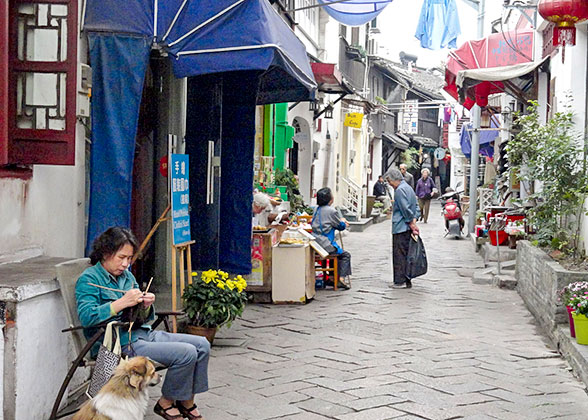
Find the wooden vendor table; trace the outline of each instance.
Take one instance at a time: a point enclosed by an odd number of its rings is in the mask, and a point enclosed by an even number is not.
[[[314,249],[307,243],[298,245],[278,245],[273,247],[272,266],[272,280],[271,295],[274,303],[305,303],[309,300],[315,297],[315,290]]]
[[[252,265],[252,273],[245,277],[247,281],[247,292],[253,292],[253,300],[257,303],[271,303],[272,277],[272,247],[277,244],[279,240],[279,233],[276,229],[271,229],[266,233],[260,233],[254,232],[252,238],[252,247],[251,251]]]

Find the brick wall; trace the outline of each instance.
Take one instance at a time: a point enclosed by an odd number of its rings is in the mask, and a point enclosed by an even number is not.
[[[517,246],[517,259],[515,275],[518,281],[517,290],[528,308],[533,314],[539,323],[550,335],[559,323],[567,322],[567,311],[557,303],[557,291],[573,281],[588,281],[588,272],[574,272],[566,270],[544,252],[527,241],[518,241]]]

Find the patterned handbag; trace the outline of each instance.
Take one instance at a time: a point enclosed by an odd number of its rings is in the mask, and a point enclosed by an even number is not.
[[[121,359],[121,349],[119,327],[116,327],[116,340],[113,346],[112,342],[113,328],[113,321],[107,325],[102,345],[100,346],[95,365],[90,381],[89,387],[86,394],[91,398],[97,395],[100,390],[111,378]]]

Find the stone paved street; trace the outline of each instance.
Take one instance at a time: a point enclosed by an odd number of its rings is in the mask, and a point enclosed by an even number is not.
[[[352,253],[354,274],[352,290],[335,292],[329,289],[320,291],[314,301],[304,306],[249,305],[242,320],[219,335],[236,340],[221,340],[221,344],[235,344],[214,347],[210,368],[211,391],[196,398],[207,420],[283,419],[300,420],[336,419],[343,420],[422,419],[584,419],[588,417],[588,398],[581,383],[574,378],[565,362],[549,346],[516,292],[471,283],[471,279],[458,276],[457,269],[481,267],[481,259],[475,254],[469,241],[444,239],[439,207],[434,204],[428,225],[420,224],[429,255],[429,274],[414,281],[412,290],[394,290],[387,287],[391,278],[390,249],[390,221],[376,225],[361,233],[352,233],[344,238],[345,248]],[[148,420],[160,419],[150,413]]]

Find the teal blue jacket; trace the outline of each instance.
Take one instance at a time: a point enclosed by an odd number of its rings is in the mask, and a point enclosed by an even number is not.
[[[90,283],[111,288],[127,291],[135,288],[139,288],[137,281],[131,272],[127,270],[116,278],[105,270],[99,261],[97,264],[86,269],[82,274],[77,281],[75,290],[78,314],[81,323],[84,328],[84,335],[89,339],[95,334],[97,330],[94,326],[112,318],[112,320],[120,320],[122,315],[122,311],[117,314],[113,317],[111,313],[111,303],[122,297],[125,293],[103,289],[90,285]],[[129,344],[129,336],[128,331],[121,331],[121,346]],[[92,355],[97,354],[100,341],[92,348]],[[148,321],[154,319],[154,311],[151,309]],[[139,328],[150,330],[151,328],[148,324],[144,324]],[[135,342],[138,334],[131,334],[132,342]]]

